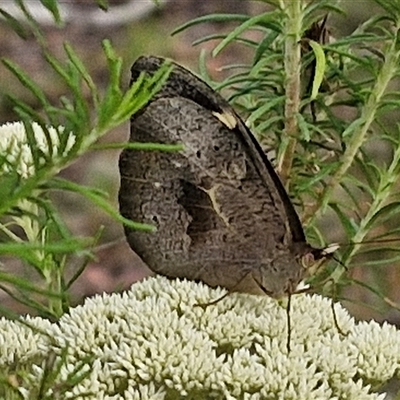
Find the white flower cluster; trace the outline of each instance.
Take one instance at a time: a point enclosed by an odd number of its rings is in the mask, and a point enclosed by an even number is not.
[[[25,127],[22,122],[14,122],[5,124],[0,126],[0,154],[4,155],[5,159],[1,167],[0,173],[6,173],[12,170],[17,172],[23,178],[27,178],[35,173],[32,151],[28,143]],[[35,144],[40,151],[47,156],[52,154],[53,162],[57,156],[62,156],[63,154],[59,154],[60,140],[60,135],[63,131],[62,127],[57,128],[49,127],[47,129],[49,137],[47,137],[40,125],[34,122],[32,126],[35,139]],[[64,152],[64,154],[73,146],[75,139],[71,134],[68,139]],[[48,146],[51,146],[51,154]],[[42,158],[43,162],[46,159]]]
[[[53,385],[46,393],[50,397],[63,387],[64,399],[170,399],[174,398],[253,399],[361,399],[365,400],[384,399],[385,395],[378,392],[379,387],[393,377],[399,375],[400,359],[400,333],[392,326],[385,324],[380,326],[374,322],[356,323],[338,303],[335,307],[339,326],[348,335],[340,335],[333,319],[330,300],[317,295],[296,295],[292,297],[291,323],[291,352],[287,351],[287,312],[275,299],[234,293],[213,305],[199,307],[221,297],[226,291],[222,289],[212,289],[200,283],[155,277],[136,284],[126,293],[99,296],[86,300],[85,304],[70,310],[58,323],[50,324],[43,320],[42,329],[47,330],[47,336],[34,331],[35,340],[24,334],[20,336],[20,350],[16,349],[15,336],[4,319],[0,326],[0,370],[5,371],[22,364],[29,384],[40,385],[45,375],[44,354],[57,354],[59,373]],[[22,382],[18,389],[26,399],[33,398],[33,389]],[[30,353],[29,365],[23,352]],[[74,381],[73,385],[67,386],[68,381]],[[8,322],[14,328],[16,322]]]
[[[46,340],[44,333],[51,327],[51,323],[47,320],[28,316],[24,318],[23,323],[16,321],[11,321],[4,318],[0,319],[0,366],[6,366],[15,365],[22,362],[22,363],[29,362],[31,358],[37,357],[41,350],[39,350],[40,344],[44,344]],[[42,357],[46,357],[46,352],[43,352]]]

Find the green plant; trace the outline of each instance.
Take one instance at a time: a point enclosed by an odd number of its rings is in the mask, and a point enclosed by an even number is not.
[[[398,236],[397,222],[400,209],[397,188],[399,175],[400,133],[396,121],[399,96],[396,79],[400,71],[398,35],[400,20],[400,4],[398,0],[375,0],[383,12],[362,23],[351,35],[324,42],[325,27],[322,22],[327,14],[340,13],[339,1],[274,0],[262,1],[270,10],[253,17],[245,15],[210,15],[190,22],[176,31],[207,21],[236,22],[238,26],[226,35],[212,53],[216,55],[235,42],[253,50],[252,63],[226,66],[233,73],[222,83],[209,82],[219,90],[229,89],[230,99],[239,110],[265,147],[275,149],[275,165],[300,210],[310,241],[325,246],[324,219],[334,216],[348,242],[354,243],[340,255],[345,266],[364,250],[357,244],[364,240],[383,239]],[[10,93],[9,98],[22,123],[6,127],[0,133],[0,256],[11,256],[23,261],[39,278],[35,283],[0,270],[0,289],[45,317],[57,320],[69,309],[68,289],[92,256],[91,250],[101,234],[91,238],[77,238],[72,235],[49,197],[51,191],[71,191],[82,195],[119,221],[140,229],[153,228],[125,220],[108,203],[107,194],[96,188],[85,187],[57,176],[59,172],[92,149],[100,149],[97,140],[139,110],[161,86],[168,75],[168,64],[153,79],[143,76],[138,84],[125,91],[121,87],[121,61],[107,40],[103,43],[105,60],[108,64],[109,82],[106,92],[102,93],[70,44],[65,44],[65,61],[61,61],[50,52],[40,28],[26,9],[24,0],[14,0],[25,13],[26,23],[20,23],[0,8],[0,12],[12,29],[23,37],[34,34],[50,69],[64,82],[67,94],[56,106],[41,87],[13,61],[2,61],[40,105],[40,112]],[[47,360],[37,396],[45,389],[51,388],[64,364],[62,358]],[[86,369],[78,363],[59,390],[61,396],[76,382],[86,378]],[[376,266],[395,263],[399,258],[398,249],[385,245],[383,251],[395,251],[394,256],[364,263],[375,273]],[[65,272],[70,256],[76,254],[83,256],[82,264],[72,279],[66,280]],[[167,150],[177,150],[181,147],[131,143],[132,148]],[[336,266],[327,270],[335,281],[346,283],[343,268]],[[57,0],[40,0],[60,23]],[[0,376],[0,384],[8,385],[9,392],[16,393],[12,375]],[[378,144],[388,149],[383,156],[374,152]],[[262,37],[259,41],[245,35],[252,30]],[[384,300],[386,293],[381,287],[373,290]],[[28,335],[36,333],[34,324],[29,321]],[[1,314],[14,317],[10,310],[0,307]],[[198,43],[221,37],[211,36],[200,39]],[[48,372],[55,364],[55,374]],[[205,71],[204,57],[200,66]],[[117,144],[108,147],[123,147]]]
[[[330,18],[333,14],[345,15],[339,1],[273,0],[261,0],[269,10],[255,16],[217,14],[198,18],[176,29],[175,33],[209,21],[236,23],[236,28],[224,35],[207,36],[197,40],[195,44],[220,39],[211,54],[215,57],[234,44],[244,46],[252,51],[253,57],[249,64],[228,65],[223,68],[231,73],[223,82],[213,82],[204,74],[212,86],[219,90],[230,89],[230,101],[247,116],[247,122],[267,149],[275,149],[274,164],[299,209],[309,240],[324,247],[327,241],[323,227],[326,220],[340,227],[345,242],[351,244],[343,249],[340,256],[342,264],[349,266],[356,255],[372,249],[359,244],[364,240],[373,241],[398,237],[399,230],[393,221],[400,221],[400,202],[397,183],[400,177],[400,131],[397,121],[400,96],[396,83],[400,70],[400,2],[382,0],[370,1],[381,6],[381,12],[361,24],[348,36],[326,39]],[[398,247],[380,244],[381,251],[390,252],[379,260],[366,259],[362,266],[370,266],[375,277],[378,266],[393,265],[399,260]],[[331,269],[331,279],[345,284],[344,268],[336,263]],[[386,150],[383,155],[375,151],[376,147],[383,146]],[[202,72],[206,70],[204,53],[201,58]],[[249,33],[261,38],[255,41]]]
[[[104,94],[95,84],[89,72],[69,43],[64,44],[65,62],[57,58],[50,52],[44,35],[22,0],[17,0],[18,5],[25,15],[25,21],[21,23],[0,8],[0,12],[11,28],[23,38],[29,34],[34,35],[51,72],[60,78],[64,85],[66,95],[61,98],[58,105],[54,104],[42,88],[14,62],[8,59],[2,59],[3,64],[36,100],[41,108],[35,109],[11,93],[8,98],[21,122],[1,126],[0,147],[1,151],[0,160],[0,230],[1,234],[0,255],[14,257],[24,262],[30,270],[29,275],[37,277],[31,281],[0,269],[0,288],[21,303],[34,309],[41,315],[57,319],[69,308],[68,290],[92,256],[91,250],[101,234],[101,227],[96,237],[84,238],[74,237],[60,216],[48,194],[53,191],[68,191],[80,194],[121,223],[129,224],[138,229],[152,230],[153,227],[124,219],[109,202],[107,193],[97,188],[85,187],[56,175],[61,171],[91,150],[103,148],[97,144],[98,139],[120,124],[128,120],[131,115],[142,107],[161,86],[169,73],[168,65],[164,66],[152,80],[143,76],[135,85],[125,90],[121,87],[122,59],[116,55],[109,41],[103,40],[104,58],[109,74],[109,82]],[[70,280],[66,280],[65,269],[72,254],[82,256],[82,265]],[[176,150],[181,146],[146,145],[132,143],[133,148]],[[55,21],[59,21],[58,5],[56,1],[41,1],[52,12]],[[10,310],[1,307],[2,314],[10,315]],[[122,143],[110,147],[123,147]]]

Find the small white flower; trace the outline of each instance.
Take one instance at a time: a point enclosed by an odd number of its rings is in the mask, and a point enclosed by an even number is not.
[[[15,171],[23,178],[27,178],[35,173],[34,163],[31,149],[28,143],[25,127],[22,122],[14,122],[4,124],[0,126],[0,154],[5,155],[6,161],[1,167],[0,174]],[[46,155],[52,155],[54,161],[59,157],[65,155],[71,148],[75,142],[75,138],[70,134],[63,154],[59,154],[60,142],[60,137],[63,133],[64,128],[60,127],[56,128],[52,127],[47,128],[50,141],[46,137],[45,133],[38,123],[33,122],[32,127],[36,145],[38,149]],[[46,160],[42,157],[42,163]],[[52,148],[50,153],[49,144]]]
[[[19,364],[30,363],[32,357],[37,357],[39,353],[44,357],[48,350],[48,338],[44,335],[40,333],[45,331],[51,327],[51,322],[40,318],[26,316],[28,317],[22,318],[23,322],[16,321],[11,321],[4,318],[0,318],[0,366]],[[40,348],[44,349],[42,354]],[[38,332],[35,328],[39,330]]]
[[[291,352],[287,351],[287,310],[272,298],[233,293],[217,303],[204,308],[195,304],[206,304],[222,296],[226,291],[222,289],[212,289],[200,283],[156,277],[134,285],[125,293],[98,296],[87,300],[84,305],[72,309],[56,323],[43,325],[50,339],[33,342],[28,340],[21,347],[22,351],[37,351],[36,367],[29,370],[30,381],[40,384],[44,371],[44,353],[59,354],[58,362],[63,362],[54,387],[61,387],[82,360],[87,360],[80,372],[86,372],[64,396],[66,399],[86,396],[90,399],[137,399],[194,398],[239,399],[351,399],[376,400],[385,398],[377,389],[400,372],[400,334],[395,328],[386,324],[381,326],[373,322],[356,323],[338,303],[335,307],[339,326],[348,335],[342,336],[335,326],[331,310],[331,301],[318,295],[294,295],[292,299],[291,320]],[[15,349],[9,344],[14,338],[9,329],[2,339],[6,353]],[[0,369],[9,370],[11,358],[5,354],[0,360]],[[25,397],[29,399],[30,387],[21,385]],[[61,357],[66,348],[66,358]]]

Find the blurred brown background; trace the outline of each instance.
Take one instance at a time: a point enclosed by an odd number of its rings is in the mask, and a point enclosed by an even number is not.
[[[238,0],[221,1],[217,0],[171,0],[163,2],[157,7],[149,0],[110,0],[110,12],[106,13],[98,9],[94,1],[86,0],[59,1],[67,24],[63,28],[55,27],[43,9],[33,9],[42,25],[52,52],[63,58],[63,41],[69,41],[82,59],[98,85],[105,87],[108,79],[100,41],[109,38],[117,52],[125,61],[125,85],[129,85],[129,67],[140,54],[155,54],[169,57],[190,68],[196,69],[201,48],[211,50],[216,42],[195,47],[190,44],[195,40],[214,33],[229,31],[229,24],[202,24],[173,37],[170,33],[180,25],[196,17],[212,13],[228,13],[255,14],[265,9],[266,5],[261,2]],[[96,293],[109,292],[128,287],[134,282],[147,276],[150,272],[133,253],[125,242],[122,227],[79,196],[54,193],[54,198],[70,228],[76,235],[87,236],[94,235],[102,224],[105,228],[101,242],[105,245],[96,252],[97,259],[89,265],[73,287],[74,303],[80,302],[84,297]],[[54,75],[47,73],[48,69],[33,38],[23,41],[0,20],[0,55],[11,59],[19,64],[51,97],[56,103],[63,92],[63,87]],[[85,185],[99,187],[109,193],[111,202],[117,207],[117,193],[119,185],[118,162],[119,151],[108,150],[89,153],[61,174],[65,177]],[[334,17],[329,20],[329,29],[335,37],[351,32],[359,22],[374,14],[376,7],[368,0],[343,2],[348,15],[341,17]],[[16,120],[16,117],[2,93],[10,90],[35,105],[34,101],[4,68],[0,65],[0,123]],[[216,59],[208,58],[208,66],[212,76],[218,80],[220,66],[228,62],[244,60],[251,55],[242,47],[229,47]],[[129,128],[126,123],[105,137],[102,142],[120,142],[127,140]],[[12,0],[2,0],[0,6],[14,13]],[[0,293],[2,305],[10,304],[10,300]],[[35,6],[36,1],[29,1],[29,6]]]

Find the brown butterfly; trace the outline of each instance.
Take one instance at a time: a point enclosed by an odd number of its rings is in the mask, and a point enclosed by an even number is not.
[[[309,260],[322,260],[326,255],[324,250],[312,248],[307,242],[298,216],[279,178],[254,136],[229,104],[207,84],[179,65],[174,64],[174,68],[164,86],[141,111],[132,116],[130,142],[183,143],[185,149],[178,153],[140,151],[127,149],[122,152],[119,164],[121,179],[119,198],[121,214],[129,219],[155,225],[158,230],[154,233],[125,229],[127,239],[131,247],[154,272],[173,278],[184,278],[204,282],[212,287],[221,286],[233,291],[267,295],[277,298],[294,293],[299,283],[309,275]],[[150,56],[139,58],[132,66],[132,83],[136,81],[141,73],[153,75],[166,60]]]

